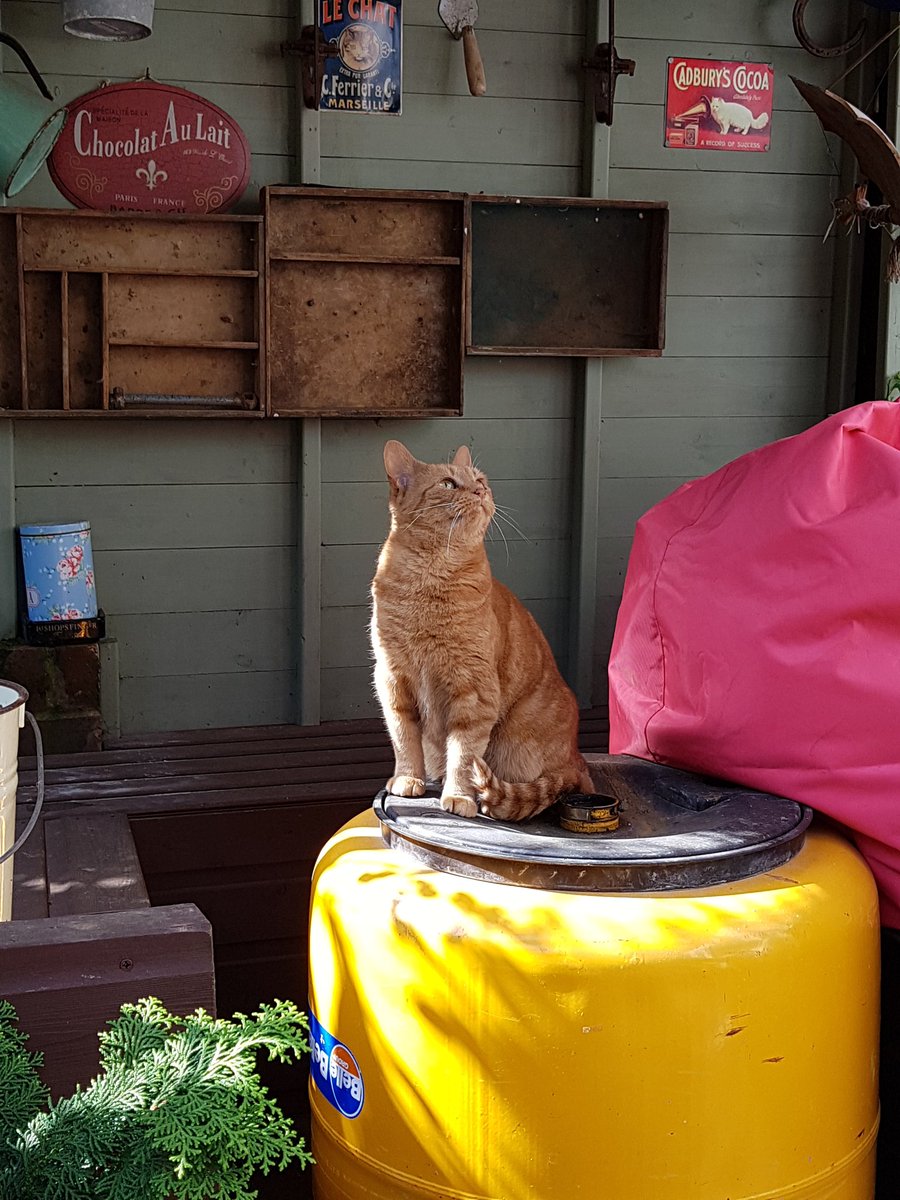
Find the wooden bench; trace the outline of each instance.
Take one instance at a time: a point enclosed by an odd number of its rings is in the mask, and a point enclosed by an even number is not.
[[[13,920],[0,925],[0,994],[15,1006],[32,1048],[45,1054],[43,1077],[54,1096],[66,1095],[95,1075],[98,1064],[98,1033],[118,1012],[121,1004],[154,994],[176,1012],[188,1012],[200,1006],[215,1012],[215,996],[211,925],[192,902],[152,908],[126,815],[88,812],[70,815],[50,807],[16,858]],[[21,829],[31,806],[23,806],[17,821]]]

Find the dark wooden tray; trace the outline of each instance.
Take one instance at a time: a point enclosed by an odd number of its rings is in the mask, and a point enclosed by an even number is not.
[[[266,244],[266,310],[269,410],[272,415],[346,416],[350,415],[431,416],[460,414],[462,407],[466,233],[464,196],[447,193],[270,187],[264,189]]]
[[[467,351],[478,354],[610,356],[659,356],[664,344],[668,211],[666,203],[604,200],[585,198],[524,198],[474,195],[470,200],[470,252]]]
[[[261,218],[256,216],[162,217],[156,214],[109,214],[84,211],[0,209],[0,405],[9,414],[34,416],[107,414],[121,416],[176,415],[261,416],[263,412],[262,331],[259,298]]]

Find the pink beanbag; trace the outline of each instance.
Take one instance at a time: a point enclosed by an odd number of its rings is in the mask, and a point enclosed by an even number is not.
[[[900,928],[900,405],[878,401],[841,411],[803,433],[751,452],[707,477],[684,485],[638,521],[609,663],[611,749],[736,782],[809,804],[845,825],[879,881],[882,923]]]

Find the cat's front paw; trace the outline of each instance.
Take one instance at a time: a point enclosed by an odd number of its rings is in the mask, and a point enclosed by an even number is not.
[[[409,798],[420,797],[425,794],[425,781],[417,777],[405,775],[396,775],[387,782],[387,791],[393,795]]]
[[[478,808],[474,799],[465,795],[450,793],[444,793],[441,797],[440,803],[443,810],[468,818],[475,817],[478,813]]]

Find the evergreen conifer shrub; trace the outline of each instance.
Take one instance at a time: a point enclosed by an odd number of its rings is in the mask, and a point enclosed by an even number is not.
[[[294,1128],[262,1084],[256,1069],[257,1053],[267,1051],[269,1060],[296,1061],[309,1049],[307,1019],[291,1002],[277,1001],[248,1016],[237,1013],[230,1020],[215,1019],[201,1009],[184,1019],[173,1015],[154,997],[122,1006],[120,1014],[100,1036],[101,1072],[87,1087],[53,1103],[37,1073],[43,1056],[29,1051],[13,1005],[0,999],[0,1198],[8,1200],[254,1200],[258,1193],[250,1188],[253,1174],[312,1162]]]

